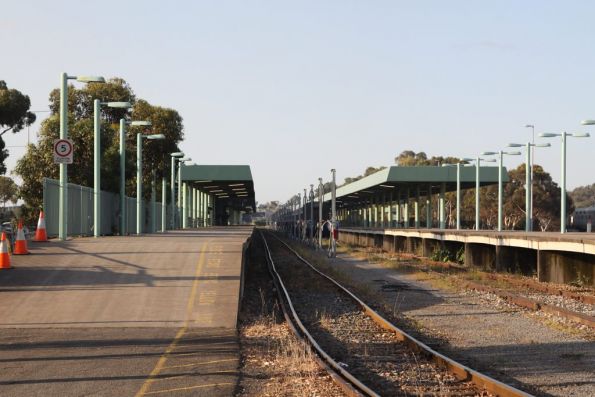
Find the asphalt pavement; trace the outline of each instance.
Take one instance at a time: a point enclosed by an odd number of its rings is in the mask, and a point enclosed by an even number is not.
[[[12,256],[13,269],[0,272],[0,396],[131,396],[154,395],[231,396],[238,381],[239,350],[236,327],[241,275],[242,246],[251,234],[251,228],[231,227],[172,232],[151,235],[123,237],[81,238],[63,242],[35,243],[30,246],[31,256]]]

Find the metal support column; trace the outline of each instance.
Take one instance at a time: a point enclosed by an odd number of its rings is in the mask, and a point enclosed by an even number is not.
[[[428,184],[428,191],[426,197],[426,228],[432,228],[432,222],[433,218],[432,213],[432,205],[431,201],[432,195],[432,186]]]
[[[409,228],[409,210],[410,192],[410,188],[407,188],[406,199],[405,199],[403,211],[404,225],[405,228]]]
[[[166,200],[167,193],[166,195],[167,187],[167,180],[165,176],[163,176],[162,179],[162,189],[161,222],[161,230],[164,234],[166,232],[167,210],[167,198]]]
[[[181,193],[182,191],[181,199],[182,197],[182,227],[183,229],[187,228],[187,183],[183,183],[182,186]]]
[[[446,216],[445,211],[445,199],[446,185],[443,181],[440,186],[439,207],[439,215],[440,229],[445,229],[446,227],[445,216]]]
[[[420,212],[421,196],[420,187],[418,184],[416,192],[416,200],[414,203],[414,217],[415,227],[416,229],[420,228]]]
[[[155,233],[156,231],[156,173],[155,169],[152,170],[151,189],[151,233]]]

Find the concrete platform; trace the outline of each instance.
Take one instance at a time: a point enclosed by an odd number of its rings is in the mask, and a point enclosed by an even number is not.
[[[457,256],[459,251],[464,250],[464,264],[499,271],[519,272],[526,275],[532,275],[536,273],[540,281],[563,283],[581,283],[595,286],[595,233],[571,233],[506,231],[502,232],[442,229],[394,229],[342,227],[339,240],[358,245],[381,248],[395,252],[409,252],[428,257],[438,250],[446,250]]]
[[[231,395],[236,386],[239,354],[236,326],[241,281],[242,249],[253,229],[246,227],[222,227],[130,237],[81,238],[63,242],[35,243],[30,248],[32,256],[12,256],[13,269],[0,272],[0,393],[13,396],[56,395]]]

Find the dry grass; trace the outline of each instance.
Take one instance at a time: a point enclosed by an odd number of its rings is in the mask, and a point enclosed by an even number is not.
[[[241,330],[242,347],[244,354],[244,368],[249,371],[251,377],[255,377],[264,380],[253,387],[245,388],[238,396],[286,396],[297,397],[340,396],[344,395],[333,382],[329,375],[318,366],[310,349],[304,342],[296,338],[285,323],[279,323],[273,314],[264,313],[249,324],[245,324]]]

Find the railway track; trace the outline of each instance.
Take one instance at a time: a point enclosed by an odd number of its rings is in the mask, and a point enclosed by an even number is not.
[[[261,231],[269,269],[273,277],[285,316],[290,326],[298,336],[306,340],[316,352],[320,364],[325,368],[348,395],[359,396],[401,395],[482,396],[494,395],[503,396],[530,396],[528,394],[471,369],[440,354],[387,321],[352,293],[326,274],[322,273],[285,243],[272,233]]]

